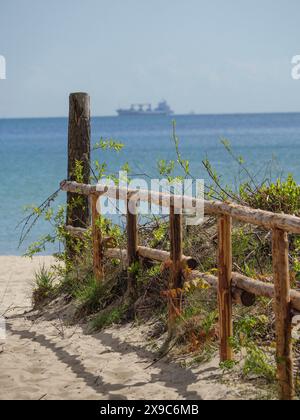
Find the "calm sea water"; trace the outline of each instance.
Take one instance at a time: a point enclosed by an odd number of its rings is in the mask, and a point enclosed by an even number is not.
[[[19,231],[16,226],[23,216],[23,207],[32,204],[39,204],[58,188],[59,182],[66,177],[67,119],[20,119],[16,120],[0,120],[0,172],[1,176],[0,193],[0,255],[18,255],[24,252],[25,246],[18,250]],[[300,114],[261,114],[263,115],[183,116],[176,117],[178,134],[183,157],[191,161],[191,167],[195,176],[207,178],[201,162],[207,156],[221,174],[226,182],[234,182],[238,167],[231,161],[220,142],[221,137],[230,140],[236,153],[243,156],[253,172],[259,172],[261,177],[272,159],[277,159],[277,168],[281,168],[285,174],[292,172],[300,183]],[[97,158],[108,162],[111,170],[117,170],[121,165],[128,161],[135,173],[146,173],[151,176],[157,177],[156,163],[158,159],[174,159],[174,149],[172,142],[172,119],[165,117],[142,117],[138,118],[126,117],[108,117],[106,118],[94,118],[92,123],[93,141],[96,142],[101,137],[112,137],[125,143],[125,150],[119,156],[97,152]],[[35,228],[26,244],[47,231],[45,224],[40,222]],[[60,203],[64,203],[65,197],[62,193],[59,198]],[[279,169],[273,169],[273,176],[279,174]]]

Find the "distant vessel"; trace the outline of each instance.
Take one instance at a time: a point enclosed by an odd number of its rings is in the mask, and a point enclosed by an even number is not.
[[[151,104],[147,103],[148,104],[132,104],[130,108],[128,109],[118,109],[117,112],[119,116],[142,116],[163,115],[168,116],[174,114],[174,113],[166,101],[161,101],[155,109],[153,109]]]

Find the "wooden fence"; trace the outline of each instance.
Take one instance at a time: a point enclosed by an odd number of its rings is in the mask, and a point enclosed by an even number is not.
[[[170,271],[170,289],[181,289],[185,281],[194,278],[202,278],[218,291],[220,334],[220,357],[222,362],[233,359],[230,342],[233,332],[232,308],[234,303],[241,303],[247,306],[255,303],[255,296],[274,298],[274,307],[276,318],[276,341],[277,345],[276,356],[281,399],[291,400],[294,396],[292,349],[292,316],[300,312],[300,293],[290,288],[288,233],[300,234],[300,218],[291,215],[277,214],[224,202],[204,201],[204,209],[205,215],[215,215],[218,219],[218,277],[196,271],[195,259],[182,255],[182,216],[175,209],[193,210],[203,204],[192,197],[175,196],[151,191],[135,191],[109,186],[97,186],[89,185],[90,167],[90,140],[91,136],[90,117],[90,97],[84,93],[70,94],[69,138],[68,157],[68,181],[61,182],[61,189],[68,193],[68,203],[73,203],[75,198],[76,205],[68,206],[67,223],[70,233],[80,237],[84,232],[84,227],[90,223],[90,208],[92,215],[94,275],[100,282],[104,277],[103,263],[104,251],[108,258],[122,258],[130,266],[141,259],[164,261],[170,260],[172,264]],[[99,216],[97,209],[97,202],[100,196],[116,198],[128,204],[130,200],[152,203],[162,207],[170,207],[170,225],[171,253],[139,246],[138,235],[138,215],[134,212],[127,212],[127,249],[121,250],[111,247],[98,229],[96,222]],[[273,284],[263,282],[248,278],[232,271],[232,224],[233,220],[260,226],[272,232],[273,261]],[[181,309],[181,301],[179,297],[169,304],[169,327],[171,331],[176,318]],[[75,183],[76,164],[79,160],[84,165],[83,183]],[[129,269],[128,282],[128,292],[135,294],[135,279]],[[184,278],[186,271],[185,266],[189,266],[189,279]],[[72,256],[72,245],[67,243],[67,249]],[[83,202],[76,199],[83,195]]]
[[[94,270],[97,279],[101,281],[103,277],[103,256],[106,251],[106,257],[126,259],[128,267],[143,258],[159,261],[172,260],[170,289],[182,289],[184,281],[193,278],[202,278],[218,291],[220,331],[220,358],[222,362],[233,359],[232,349],[230,345],[230,339],[233,335],[232,305],[236,302],[247,306],[254,303],[254,296],[263,296],[275,299],[276,330],[278,377],[280,385],[280,394],[282,399],[289,400],[293,398],[294,394],[292,352],[292,317],[300,311],[300,293],[290,288],[289,264],[288,256],[289,252],[288,233],[300,234],[300,218],[293,216],[281,214],[275,214],[228,203],[204,201],[205,215],[214,215],[218,217],[218,277],[206,274],[193,270],[188,279],[184,278],[184,265],[195,269],[195,260],[191,257],[183,256],[182,249],[182,215],[176,213],[175,209],[181,210],[181,203],[184,203],[186,209],[196,208],[198,200],[188,197],[173,196],[167,194],[141,190],[137,191],[109,186],[95,186],[68,181],[63,181],[60,186],[63,191],[91,197],[92,210]],[[138,215],[127,211],[127,249],[110,248],[105,251],[104,242],[96,223],[98,217],[97,204],[99,197],[107,197],[128,202],[133,200],[137,202],[144,201],[164,207],[170,205],[170,227],[171,253],[138,246]],[[232,219],[263,227],[272,231],[274,285],[245,277],[232,271]],[[170,329],[174,324],[174,320],[181,311],[179,297],[169,305],[170,319]],[[135,293],[134,276],[130,275],[128,285],[130,292]],[[84,231],[69,226],[70,233],[79,235]]]

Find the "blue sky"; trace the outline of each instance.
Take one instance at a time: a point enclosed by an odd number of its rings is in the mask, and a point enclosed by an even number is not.
[[[132,102],[157,102],[163,98],[168,100],[178,114],[193,111],[200,113],[279,112],[300,111],[300,82],[291,78],[291,58],[300,53],[300,4],[299,0],[136,0],[0,0],[0,54],[7,58],[7,81],[0,80],[0,117],[67,116],[69,93],[75,91],[88,91],[92,97],[93,115],[113,115],[118,106],[128,106]]]

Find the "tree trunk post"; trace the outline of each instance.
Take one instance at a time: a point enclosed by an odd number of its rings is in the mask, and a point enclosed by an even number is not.
[[[90,113],[90,98],[88,94],[84,93],[72,93],[69,99],[69,122],[68,145],[68,180],[81,182],[85,184],[90,184],[90,150],[91,136]],[[68,193],[67,198],[67,225],[71,226],[84,228],[90,225],[90,215],[89,198],[75,193]],[[76,166],[79,161],[82,166],[82,176],[80,180],[76,179]]]
[[[274,276],[275,298],[276,332],[276,339],[277,349],[276,354],[278,375],[280,390],[280,398],[283,400],[292,400],[294,396],[293,375],[292,344],[292,322],[291,305],[290,288],[289,265],[288,253],[289,251],[288,237],[287,233],[279,229],[274,229],[272,237],[273,247],[273,266]]]
[[[220,355],[221,363],[233,359],[233,355],[232,348],[229,341],[233,334],[232,307],[232,294],[231,290],[232,274],[232,220],[230,216],[219,216],[218,225],[218,291],[219,313],[220,335]]]
[[[182,312],[182,289],[184,284],[184,280],[182,264],[183,248],[183,219],[182,214],[176,214],[174,206],[171,204],[170,211],[170,235],[171,249],[170,256],[172,263],[170,274],[170,285],[169,308],[169,335],[172,336],[174,331],[176,321]]]

